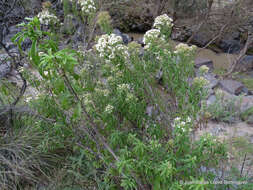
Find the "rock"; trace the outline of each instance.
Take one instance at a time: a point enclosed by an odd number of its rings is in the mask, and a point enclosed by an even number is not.
[[[133,40],[129,37],[130,36],[126,34],[121,32],[119,29],[114,29],[113,32],[115,34],[122,37],[124,44],[127,44],[131,42]]]
[[[238,95],[242,93],[244,89],[245,92],[245,86],[241,83],[237,81],[233,80],[223,80],[219,82],[220,85],[222,89],[223,89],[232,94]]]
[[[17,49],[16,45],[12,42],[12,38],[19,32],[21,32],[22,28],[15,25],[16,26],[13,26],[9,27],[7,33],[6,33],[7,35],[3,37],[3,42],[6,46],[6,47],[9,51],[16,52],[16,50],[15,51],[11,49],[16,49]],[[22,42],[21,46],[23,50],[24,51],[28,49],[31,45],[32,44],[31,40],[27,39],[26,39]]]
[[[211,95],[211,97],[210,95],[206,102],[207,106],[209,106],[215,103],[216,99],[216,96],[215,95]]]
[[[242,90],[241,94],[242,93],[246,95],[250,95],[250,91],[245,87],[243,87]]]
[[[240,41],[233,39],[227,39],[229,40],[224,39],[222,40],[221,40],[219,44],[218,44],[221,49],[226,53],[232,53],[230,54],[237,53],[238,53],[242,47],[242,44],[241,46]]]
[[[235,69],[237,71],[246,71],[253,70],[253,57],[252,55],[248,55],[244,57],[237,65]]]
[[[242,111],[240,112],[243,112],[251,108],[252,106],[253,108],[253,96],[243,96],[240,101],[241,106],[240,110]]]
[[[212,73],[206,73],[204,76],[205,79],[209,81],[208,88],[213,89],[218,86],[219,82],[219,81],[220,80],[216,79],[216,75]]]
[[[1,79],[11,72],[11,60],[10,62],[8,55],[6,54],[2,54],[4,55],[0,55],[0,79]]]
[[[13,9],[9,12],[8,16],[7,25],[13,25],[18,23],[28,16],[31,17],[36,14],[38,13],[38,12],[41,8],[41,0],[24,0],[21,2],[14,0],[7,0],[9,1],[4,1],[4,2],[0,7],[0,12],[2,12],[9,11],[12,6],[14,5]],[[15,4],[13,3],[16,2]],[[3,2],[2,0],[1,2]]]
[[[253,126],[253,115],[252,115],[248,117],[247,122],[248,124],[252,124]]]
[[[192,31],[189,29],[185,28],[181,29],[183,28],[178,28],[174,27],[172,32],[171,37],[172,40],[181,41],[181,42],[185,41],[192,35]]]
[[[159,112],[157,108],[157,105],[153,105],[155,106],[147,106],[146,110],[146,114],[150,117],[157,117],[159,114]]]
[[[205,65],[211,70],[215,69],[214,68],[213,61],[209,59],[203,58],[196,58],[195,61],[195,68],[199,68],[204,65]]]
[[[73,43],[78,42],[83,42],[84,36],[85,32],[84,34],[85,26],[83,24],[79,25],[79,26],[74,34],[71,39],[71,40]]]
[[[200,47],[204,47],[210,40],[205,33],[198,33],[194,35],[191,41],[192,43]]]
[[[157,73],[155,77],[159,84],[162,84],[163,74],[163,72],[161,68]]]
[[[139,55],[141,57],[143,57],[145,52],[144,48],[142,48],[144,47],[140,48]]]

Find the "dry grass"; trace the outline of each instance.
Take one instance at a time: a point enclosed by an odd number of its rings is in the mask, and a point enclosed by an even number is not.
[[[7,134],[3,137],[0,137],[0,190],[15,190],[21,187],[19,186],[36,184],[42,180],[47,180],[48,178],[46,173],[50,170],[57,165],[58,157],[57,155],[45,153],[42,152],[40,147],[44,137],[44,135],[32,128],[27,127],[14,134]]]

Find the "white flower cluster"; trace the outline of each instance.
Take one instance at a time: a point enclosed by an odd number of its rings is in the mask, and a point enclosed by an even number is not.
[[[96,10],[95,4],[93,0],[78,0],[79,5],[80,4],[82,12],[86,14],[94,13]]]
[[[119,84],[117,88],[118,91],[121,92],[130,90],[130,85],[128,84]]]
[[[209,71],[209,67],[205,66],[207,65],[202,65],[199,69],[199,70],[201,74],[205,74]]]
[[[203,77],[201,76],[199,77],[197,77],[193,79],[193,85],[200,86],[198,87],[203,87],[209,84],[209,81]]]
[[[99,56],[102,58],[109,58],[109,60],[110,60],[114,59],[117,53],[119,53],[125,58],[129,57],[128,48],[129,47],[122,45],[123,41],[121,37],[114,34],[108,35],[109,34],[105,34],[100,37],[96,45],[95,44],[95,49],[99,52]]]
[[[108,104],[105,108],[105,113],[110,114],[113,112],[114,108],[112,105]]]
[[[174,122],[172,126],[175,128],[179,129],[183,132],[187,131],[186,130],[186,125],[191,123],[192,121],[190,117],[187,118],[186,121],[185,121],[179,117],[178,117],[174,119]],[[190,130],[191,132],[191,129]]]
[[[59,23],[59,19],[54,15],[49,12],[48,9],[43,9],[42,12],[41,12],[36,16],[38,17],[41,24],[48,25],[52,24],[53,25]]]
[[[125,58],[123,59],[128,59],[130,56],[129,52],[128,49],[129,51],[128,47],[122,44],[118,44],[120,45],[117,45],[115,49],[116,49],[117,53],[118,53],[123,57]]]
[[[144,35],[143,40],[144,44],[148,45],[148,44],[153,42],[157,40],[159,38],[160,34],[160,30],[158,29],[150,29],[152,30],[148,30]]]
[[[153,27],[158,29],[160,30],[164,27],[171,29],[173,27],[173,23],[171,22],[173,22],[172,18],[171,18],[166,14],[162,14],[164,15],[161,15],[157,17],[156,17],[154,22]]]
[[[187,55],[191,54],[195,52],[197,47],[195,45],[189,46],[187,44],[181,43],[179,44],[174,48],[177,49],[173,52],[176,54],[182,54]]]

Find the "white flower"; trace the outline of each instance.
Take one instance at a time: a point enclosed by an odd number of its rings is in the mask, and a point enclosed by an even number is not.
[[[189,117],[187,117],[186,121],[187,123],[191,123],[191,118]]]
[[[180,123],[182,126],[185,126],[186,123],[183,121]]]
[[[95,46],[95,48],[98,52],[100,57],[102,58],[106,58],[110,60],[114,59],[116,56],[117,51],[122,53],[124,56],[125,58],[128,54],[127,47],[123,45],[122,46],[123,41],[121,37],[114,34],[108,35],[109,34],[104,34],[106,35],[103,35],[99,38],[97,43]]]
[[[43,72],[46,77],[48,75],[48,71],[45,71]]]
[[[130,90],[130,85],[128,84],[120,84],[119,86],[118,84],[117,90],[121,92],[124,91]]]
[[[80,4],[82,12],[89,15],[90,14],[95,12],[96,10],[95,4],[93,0],[78,0],[79,5]]]
[[[157,17],[156,17],[154,22],[153,27],[158,29],[160,30],[164,27],[166,27],[170,29],[171,29],[173,25],[172,21],[173,22],[172,18],[171,18],[166,14],[162,14],[164,15],[161,15]]]
[[[147,44],[151,43],[159,38],[160,34],[160,30],[158,29],[150,29],[152,30],[148,30],[144,35],[143,40],[144,44],[149,45]]]
[[[209,81],[208,80],[201,76],[202,77],[197,77],[193,79],[193,85],[200,86],[198,87],[203,87],[209,84]]]
[[[187,44],[181,43],[179,44],[174,48],[177,49],[173,52],[176,54],[190,54],[195,52],[197,47],[195,45],[189,46]]]
[[[209,67],[205,66],[207,65],[202,65],[199,69],[200,73],[203,74],[207,73],[209,71]]]
[[[107,114],[111,114],[113,111],[114,107],[113,106],[109,104],[109,105],[106,106],[105,111]]]
[[[134,94],[130,93],[127,93],[126,100],[127,102],[131,102],[137,99],[135,97]]]
[[[27,97],[26,99],[25,97],[25,102],[29,103],[32,99],[32,97]]]
[[[48,25],[52,24],[53,25],[59,23],[59,19],[54,15],[49,13],[50,12],[46,9],[43,9],[42,12],[41,12],[36,16],[38,17],[41,24]]]

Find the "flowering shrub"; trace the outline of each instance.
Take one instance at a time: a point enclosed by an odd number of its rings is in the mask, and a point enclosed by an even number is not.
[[[192,87],[188,79],[193,77],[194,71],[193,56],[195,48],[184,45],[179,45],[174,53],[170,48],[163,35],[159,29],[152,29],[145,34],[144,41],[150,48],[141,56],[135,52],[138,48],[135,43],[124,47],[121,37],[111,34],[101,35],[94,47],[95,51],[86,51],[79,53],[71,49],[59,49],[50,32],[45,33],[46,39],[36,34],[41,32],[39,27],[34,27],[35,22],[30,22],[28,26],[36,31],[25,35],[34,41],[29,54],[31,61],[43,77],[37,89],[46,91],[44,99],[40,97],[34,101],[34,106],[40,114],[46,113],[46,117],[56,120],[52,127],[55,136],[59,137],[59,142],[70,147],[71,153],[74,157],[72,171],[67,167],[68,175],[74,175],[78,179],[87,179],[85,174],[90,173],[89,179],[96,179],[87,185],[95,184],[96,188],[101,184],[103,189],[145,189],[149,187],[153,189],[190,189],[177,182],[181,180],[190,180],[205,177],[208,181],[215,178],[208,174],[200,174],[199,169],[202,165],[217,167],[217,161],[224,156],[224,147],[220,144],[215,144],[211,137],[193,143],[190,139],[196,116],[200,110],[199,104],[203,97],[202,92],[203,83],[202,78],[196,79]],[[157,86],[156,71],[163,71],[161,86]],[[147,114],[147,110],[150,105],[154,110],[152,114]],[[211,185],[202,184],[202,189],[210,189]],[[159,43],[167,44],[162,49]],[[159,87],[163,88],[164,92],[160,93]],[[157,22],[164,21],[162,16]],[[196,186],[190,186],[191,189],[196,189]],[[171,103],[166,102],[169,97]],[[170,23],[166,27],[171,27]],[[47,76],[43,75],[47,71]]]
[[[173,20],[166,14],[162,14],[164,15],[161,15],[155,18],[154,25],[153,23],[153,28],[159,29],[161,33],[161,34],[165,35],[165,36],[168,41],[169,36],[170,36],[173,25]]]

